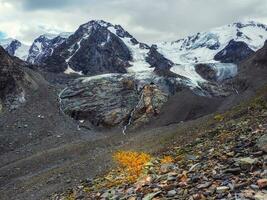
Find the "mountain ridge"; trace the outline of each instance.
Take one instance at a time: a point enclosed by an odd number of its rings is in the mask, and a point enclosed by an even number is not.
[[[214,76],[212,79],[215,82],[222,81],[236,76],[237,72],[237,65],[262,46],[267,38],[267,26],[260,23],[247,21],[234,23],[216,28],[177,40],[173,42],[167,42],[159,43],[150,46],[144,43],[138,41],[128,32],[119,25],[114,25],[108,22],[101,20],[93,20],[79,26],[75,32],[66,34],[52,35],[47,34],[42,35],[35,40],[29,49],[29,54],[27,59],[30,63],[37,64],[41,70],[55,73],[76,74],[82,76],[91,76],[110,73],[134,73],[137,77],[146,76],[158,76],[173,77],[179,79],[191,88],[200,89],[205,85],[210,84],[210,80],[205,79],[208,75],[202,73],[213,72]],[[197,69],[198,64],[202,64],[206,68]]]

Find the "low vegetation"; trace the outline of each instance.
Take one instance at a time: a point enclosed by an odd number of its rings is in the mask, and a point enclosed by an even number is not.
[[[151,160],[151,155],[148,154],[143,152],[125,151],[119,151],[114,154],[113,159],[117,162],[119,166],[119,170],[122,171],[125,177],[121,177],[127,182],[132,182],[136,181],[141,174],[144,169],[146,164]]]

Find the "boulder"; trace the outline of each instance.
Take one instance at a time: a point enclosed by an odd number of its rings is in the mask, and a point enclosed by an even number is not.
[[[255,200],[266,200],[267,198],[267,194],[262,192],[257,192],[254,197]]]
[[[261,150],[267,153],[267,133],[263,135],[263,136],[258,139],[257,143],[257,147]]]
[[[241,169],[247,169],[254,165],[258,162],[258,159],[254,158],[246,157],[242,158],[240,158],[236,159],[236,163],[240,165]]]

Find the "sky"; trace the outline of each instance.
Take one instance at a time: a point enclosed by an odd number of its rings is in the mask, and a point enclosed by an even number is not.
[[[1,32],[0,30],[0,40],[2,38],[6,38],[7,36],[5,32]]]
[[[244,20],[252,20],[267,24],[267,0],[0,0],[0,39],[6,36],[15,38],[30,44],[35,38],[44,33],[73,32],[82,24],[94,19],[101,19],[116,24],[120,24],[130,33],[140,41],[150,43],[162,41],[173,41],[195,33],[208,30],[212,28]]]

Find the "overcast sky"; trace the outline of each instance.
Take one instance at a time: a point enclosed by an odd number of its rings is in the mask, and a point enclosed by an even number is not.
[[[120,24],[129,32],[142,42],[151,42],[175,40],[194,33],[207,30],[211,28],[243,20],[255,20],[267,24],[267,0],[0,0],[0,37],[6,34],[7,36],[16,38],[25,42],[31,42],[34,38],[46,32],[75,31],[79,25],[93,19],[102,19],[110,22],[114,24]]]

